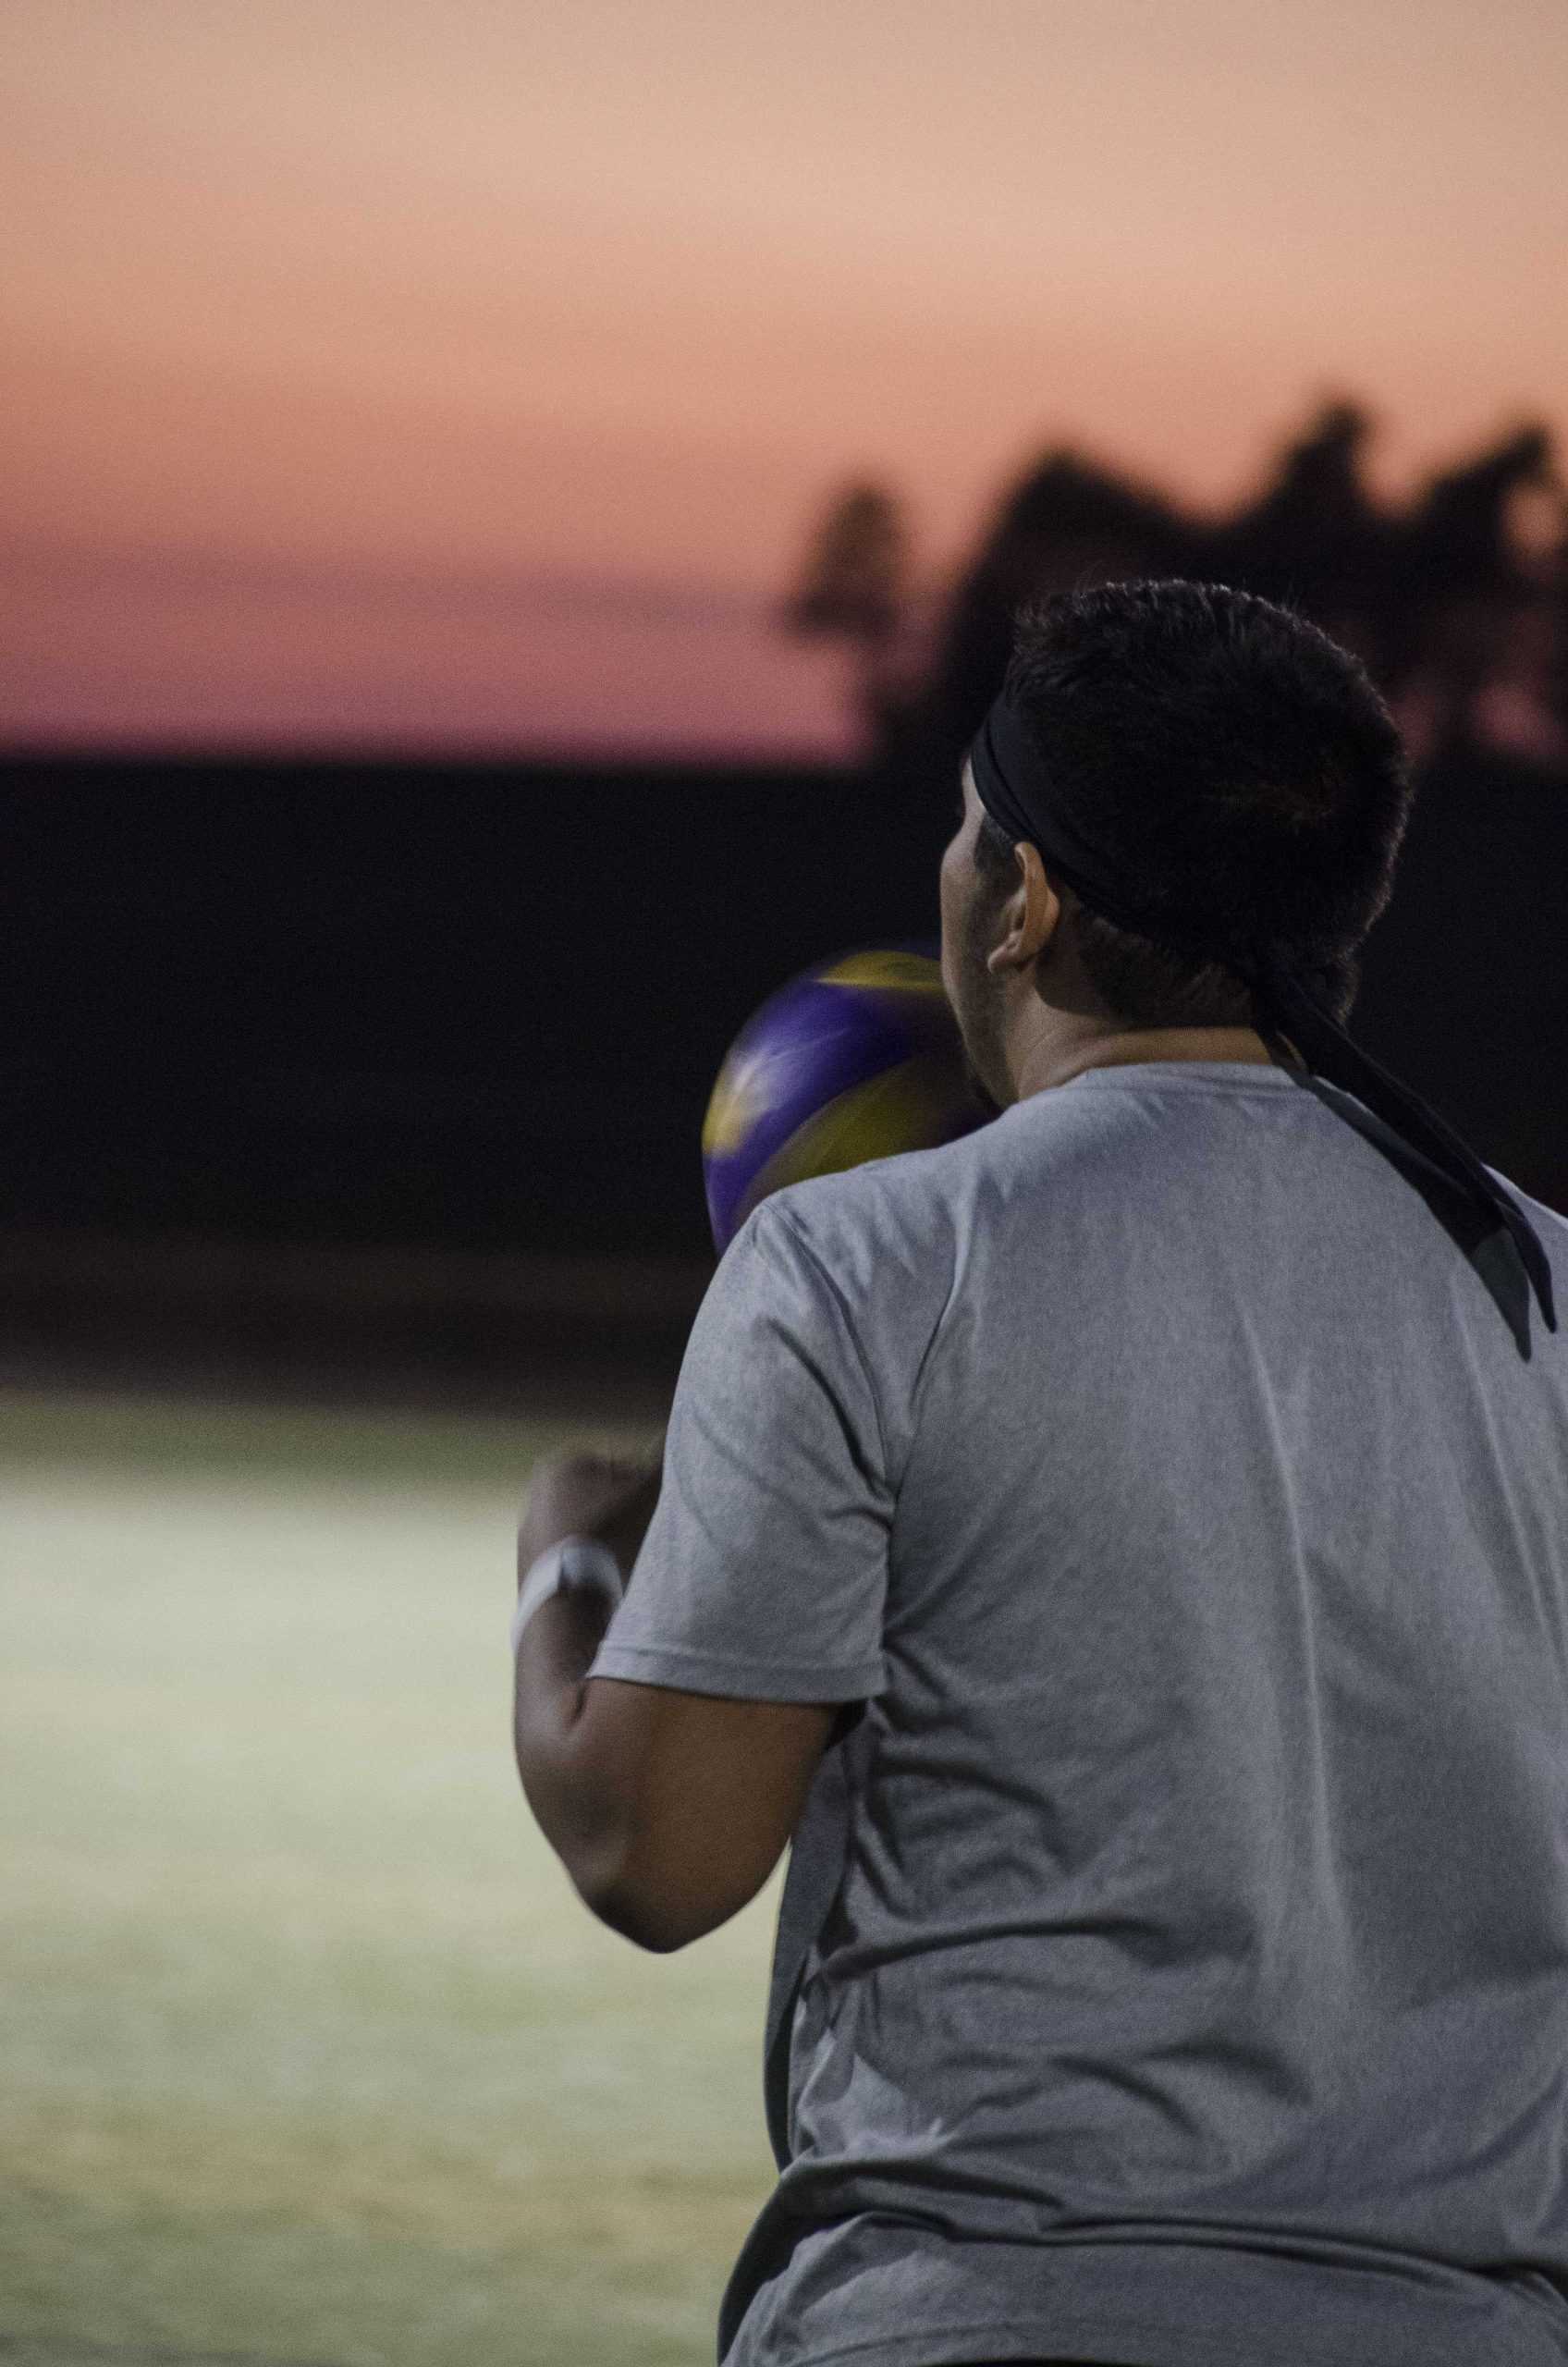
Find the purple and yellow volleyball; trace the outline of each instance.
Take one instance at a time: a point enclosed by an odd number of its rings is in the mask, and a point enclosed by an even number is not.
[[[797,975],[768,999],[744,1026],[726,1055],[708,1106],[702,1138],[707,1206],[716,1245],[721,1254],[760,1200],[783,1185],[906,1151],[933,1147],[968,1133],[992,1114],[968,1083],[959,1030],[942,987],[938,959],[926,946],[896,946],[852,950]]]

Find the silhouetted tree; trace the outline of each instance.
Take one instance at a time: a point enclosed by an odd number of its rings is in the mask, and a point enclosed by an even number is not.
[[[1550,715],[1560,733],[1568,740],[1568,491],[1559,495],[1560,521],[1555,546],[1543,569],[1547,587],[1548,644],[1546,659],[1546,693]]]
[[[856,698],[875,733],[882,731],[893,693],[891,679],[909,595],[909,539],[900,504],[892,494],[872,483],[851,484],[835,498],[813,537],[800,578],[782,607],[782,623],[795,636],[836,640],[845,644],[856,663]]]
[[[1324,407],[1298,440],[1287,448],[1262,496],[1214,533],[1211,563],[1214,575],[1305,611],[1379,668],[1390,632],[1398,533],[1396,522],[1373,500],[1364,478],[1363,460],[1371,427],[1370,415],[1355,403],[1339,399]]]
[[[1476,700],[1528,610],[1541,603],[1542,586],[1522,563],[1513,537],[1513,498],[1523,488],[1552,482],[1552,441],[1546,428],[1531,424],[1474,460],[1434,477],[1407,514],[1398,564],[1392,631],[1383,655],[1383,677],[1391,691],[1418,687],[1433,705],[1435,742],[1463,751],[1475,735]]]
[[[1133,575],[1190,573],[1202,542],[1198,529],[1161,496],[1129,482],[1064,448],[1051,452],[1010,491],[953,593],[919,710],[918,740],[933,772],[946,779],[1001,684],[1016,610],[1029,597]]]
[[[1434,477],[1410,517],[1411,590],[1436,597],[1521,588],[1521,571],[1511,532],[1510,500],[1522,486],[1550,484],[1554,474],[1550,432],[1537,423],[1525,428],[1468,463]]]

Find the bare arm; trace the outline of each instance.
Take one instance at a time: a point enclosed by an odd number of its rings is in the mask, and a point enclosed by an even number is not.
[[[517,1649],[514,1742],[520,1775],[533,1812],[590,1910],[623,1936],[654,1952],[668,1953],[719,1927],[754,1897],[777,1864],[799,1815],[836,1715],[838,1705],[737,1699],[605,1677],[585,1679],[612,1615],[603,1597],[585,1590],[548,1597],[527,1620]],[[580,1461],[542,1471],[519,1538],[520,1577],[545,1548],[567,1535],[596,1535],[615,1551],[624,1579],[629,1575],[658,1496],[658,1476]]]

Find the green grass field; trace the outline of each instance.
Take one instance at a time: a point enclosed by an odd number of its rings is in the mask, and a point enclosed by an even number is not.
[[[515,1512],[532,1456],[568,1439],[640,1451],[652,1434],[554,1424],[251,1411],[0,1392],[0,1847],[5,1866],[0,1957],[0,2344],[12,2358],[101,2360],[104,2347],[413,2367],[684,2367],[712,2359],[717,2297],[771,2177],[760,2094],[760,2031],[778,1879],[729,1928],[674,1958],[643,1956],[590,1919],[526,1812],[509,1757],[507,1637]]]

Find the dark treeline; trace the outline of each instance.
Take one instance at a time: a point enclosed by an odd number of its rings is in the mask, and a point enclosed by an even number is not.
[[[1352,403],[1327,406],[1281,455],[1259,497],[1227,517],[1203,517],[1066,448],[1049,451],[1008,491],[968,562],[935,608],[911,583],[909,533],[897,497],[871,484],[851,487],[833,503],[783,615],[789,630],[845,640],[858,655],[860,693],[878,767],[906,778],[949,771],[1001,681],[1014,612],[1032,596],[1120,578],[1169,573],[1243,585],[1305,612],[1361,655],[1396,708],[1416,757],[1448,762],[1472,754],[1510,755],[1550,770],[1568,767],[1568,508],[1547,430],[1533,424],[1438,473],[1399,509],[1378,501],[1366,478],[1370,417]]]

